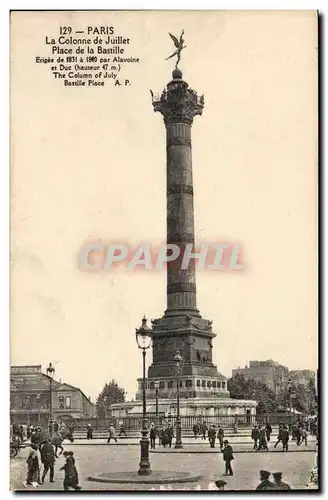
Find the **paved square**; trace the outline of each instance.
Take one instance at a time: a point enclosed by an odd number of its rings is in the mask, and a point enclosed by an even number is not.
[[[315,462],[315,451],[303,451],[295,452],[291,451],[287,453],[278,452],[272,453],[235,453],[235,459],[233,465],[235,476],[226,478],[228,485],[227,489],[254,490],[258,483],[259,470],[264,468],[272,472],[281,471],[284,475],[283,479],[293,487],[299,489],[304,487],[308,480],[308,474]],[[74,451],[81,486],[83,490],[135,490],[158,489],[159,485],[104,484],[87,481],[90,475],[107,472],[121,472],[138,469],[140,449],[136,445],[120,446],[111,444],[94,446],[90,445],[66,445],[65,449]],[[207,490],[213,478],[221,478],[224,471],[224,465],[221,454],[204,454],[190,453],[178,454],[150,454],[152,470],[184,471],[203,475],[204,479],[196,483],[171,485],[175,489],[196,489],[196,487]],[[11,460],[11,488],[15,490],[27,489],[22,485],[26,475],[26,460],[28,453],[28,449],[22,449],[18,457]],[[55,465],[55,483],[50,485],[48,477],[44,486],[39,486],[38,490],[62,490],[63,472],[58,470],[64,463],[64,458],[60,456]]]

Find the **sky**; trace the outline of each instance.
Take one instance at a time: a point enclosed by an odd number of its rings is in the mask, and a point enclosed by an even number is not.
[[[195,219],[196,240],[237,242],[243,245],[245,262],[244,272],[197,272],[197,301],[202,317],[213,320],[213,330],[217,335],[213,342],[214,361],[220,372],[229,377],[232,369],[254,359],[273,359],[293,369],[315,369],[317,365],[317,132],[317,27],[315,12],[183,12],[15,13],[12,19],[11,115],[11,249],[11,364],[56,364],[56,377],[79,387],[94,399],[105,384],[114,377],[132,398],[136,391],[136,380],[141,374],[141,356],[135,341],[135,328],[140,326],[142,317],[159,318],[166,308],[165,272],[116,270],[90,273],[79,270],[78,257],[86,241],[160,244],[166,236],[166,170],[165,129],[161,115],[153,112],[149,89],[159,93],[169,81],[174,64],[164,59],[175,50],[167,32],[179,35],[183,27],[187,46],[180,62],[184,77],[191,87],[206,96],[203,116],[195,118],[192,130]],[[124,67],[121,73],[132,81],[130,87],[68,88],[52,77],[49,66],[35,63],[35,56],[48,56],[50,49],[43,41],[68,23],[76,27],[95,25],[115,26],[115,33],[131,38],[127,55],[140,58],[140,63]]]

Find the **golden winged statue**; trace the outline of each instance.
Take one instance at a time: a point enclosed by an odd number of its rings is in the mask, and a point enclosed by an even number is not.
[[[184,41],[183,37],[184,33],[184,30],[183,29],[180,38],[180,40],[178,40],[175,36],[170,33],[169,34],[169,35],[173,41],[176,48],[175,52],[173,54],[166,58],[166,60],[167,60],[175,56],[177,56],[176,68],[177,68],[181,58],[181,52],[185,47],[186,49],[186,45],[184,45]]]

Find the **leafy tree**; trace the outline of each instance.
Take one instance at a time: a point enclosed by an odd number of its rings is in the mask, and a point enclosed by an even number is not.
[[[317,410],[316,393],[314,380],[310,380],[306,383],[299,384],[293,383],[289,384],[285,391],[279,395],[279,399],[284,406],[288,408],[292,407],[298,411],[303,413],[314,414]]]
[[[96,400],[96,413],[98,418],[106,418],[109,413],[109,408],[111,404],[123,402],[125,401],[125,390],[119,386],[115,379],[112,379],[109,383],[105,385],[101,392]]]

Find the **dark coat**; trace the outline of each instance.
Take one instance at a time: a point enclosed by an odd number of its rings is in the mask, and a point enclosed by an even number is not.
[[[258,428],[254,428],[253,427],[251,436],[253,440],[258,440],[260,436],[260,433]]]
[[[226,445],[222,452],[223,454],[223,460],[227,462],[228,461],[230,461],[234,459],[233,452],[233,450],[231,446],[230,445]]]
[[[215,439],[216,437],[216,429],[211,427],[210,427],[208,431],[208,438],[211,439]]]
[[[156,435],[156,429],[155,427],[151,427],[150,430],[150,437],[151,439],[155,439]]]
[[[67,485],[73,487],[77,486],[79,481],[77,470],[75,466],[75,461],[73,457],[69,456],[67,457],[65,465],[59,470],[65,470],[65,478],[64,480]]]
[[[274,483],[274,489],[277,490],[291,490],[291,488],[288,484],[281,481]]]
[[[50,464],[55,462],[55,454],[54,449],[51,443],[47,442],[43,444],[41,450],[41,459],[42,463],[46,464]]]
[[[272,428],[270,424],[267,424],[265,428],[265,432],[268,434],[271,434],[272,432]]]
[[[289,433],[287,429],[282,430],[281,439],[283,443],[287,443],[289,440]]]
[[[265,480],[264,480],[258,485],[256,489],[257,491],[262,490],[271,490],[275,489],[275,484],[267,479]]]

